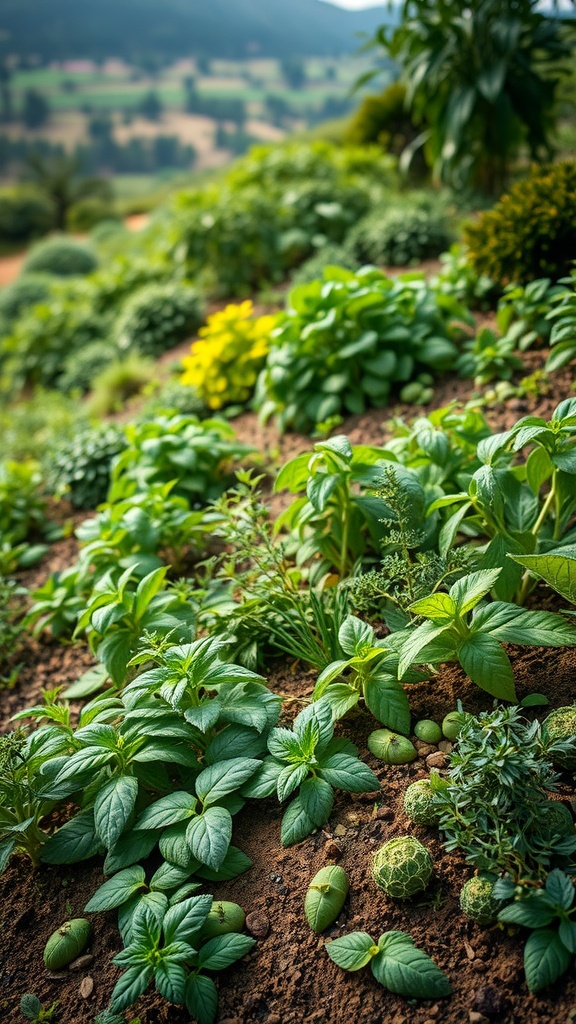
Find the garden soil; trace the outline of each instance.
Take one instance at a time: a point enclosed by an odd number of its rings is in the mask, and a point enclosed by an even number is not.
[[[436,830],[410,824],[403,811],[403,795],[409,782],[426,777],[432,764],[442,768],[447,750],[419,744],[419,758],[408,766],[383,766],[367,751],[366,740],[375,720],[362,711],[337,727],[355,743],[380,780],[380,790],[372,794],[338,794],[328,825],[292,848],[280,846],[281,810],[274,800],[251,801],[237,818],[233,841],[253,859],[253,866],[244,876],[212,887],[213,896],[241,903],[258,943],[252,953],[216,978],[219,994],[218,1024],[478,1024],[491,1020],[505,1024],[567,1024],[576,1017],[576,979],[572,971],[545,993],[529,995],[524,981],[522,961],[523,936],[497,928],[485,929],[465,919],[458,909],[458,893],[472,871],[458,855],[445,853]],[[18,1005],[23,992],[35,992],[46,1007],[57,1001],[55,1024],[92,1024],[95,1014],[105,1008],[120,972],[110,961],[121,945],[113,913],[92,915],[93,935],[88,954],[75,968],[49,975],[41,957],[48,936],[67,918],[82,916],[84,906],[103,879],[97,860],[62,868],[44,866],[33,872],[28,862],[13,860],[0,880],[0,1021],[4,1024],[23,1024]],[[451,998],[415,1003],[390,994],[377,984],[368,969],[349,975],[330,961],[324,947],[327,940],[358,929],[375,937],[390,929],[407,931],[449,976],[454,990]],[[44,635],[28,642],[20,658],[23,663],[16,686],[0,695],[4,729],[11,714],[38,701],[43,689],[71,683],[93,662],[85,646],[62,646]],[[433,881],[422,897],[403,902],[386,897],[372,880],[373,853],[388,839],[411,832],[431,849],[435,865]],[[576,650],[510,648],[519,699],[534,691],[546,694],[553,708],[572,702],[575,696]],[[491,707],[491,699],[471,684],[457,666],[442,666],[434,681],[409,687],[413,717],[439,720],[460,701],[473,713]],[[316,937],[303,917],[303,900],[309,882],[320,866],[338,862],[350,876],[350,894],[337,921],[325,934]],[[505,429],[525,413],[549,416],[557,401],[571,394],[571,374],[566,370],[554,375],[551,393],[506,403],[488,414],[494,429]],[[314,676],[301,665],[287,661],[271,666],[269,686],[286,697],[285,720],[294,717],[313,690]],[[269,426],[263,431],[248,413],[235,422],[242,439],[283,459],[311,447],[310,440],[289,435],[281,440]],[[413,416],[421,410],[399,407],[350,418],[342,427],[354,443],[381,444],[386,436],[385,415]],[[188,1013],[149,993],[127,1014],[146,1024],[185,1024]],[[38,584],[51,570],[70,564],[74,557],[74,541],[68,538],[53,547],[44,565],[22,577],[27,586]],[[435,406],[470,396],[463,383],[448,377],[436,390]],[[573,778],[564,776],[557,797],[570,806],[576,795]],[[540,586],[532,599],[535,605],[561,606]],[[544,353],[526,355],[529,373],[543,365]]]

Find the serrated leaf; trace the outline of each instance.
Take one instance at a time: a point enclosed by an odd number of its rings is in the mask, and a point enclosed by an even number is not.
[[[101,842],[109,849],[113,848],[127,825],[134,808],[138,792],[138,780],[132,776],[118,776],[111,779],[98,792],[94,806],[94,817],[96,833]]]
[[[205,806],[213,805],[226,795],[239,790],[242,786],[261,766],[261,761],[250,758],[234,758],[211,765],[202,771],[196,781],[196,791]]]
[[[114,988],[110,1001],[110,1009],[114,1012],[121,1012],[133,1004],[145,991],[153,975],[153,969],[145,965],[141,967],[132,967],[123,973]]]
[[[515,561],[543,580],[571,603],[576,604],[576,546],[572,545],[542,554],[526,555],[510,555]]]
[[[364,693],[366,705],[378,721],[393,731],[408,735],[410,728],[410,707],[408,699],[400,682],[389,676],[375,677],[369,678],[364,687]]]
[[[319,827],[327,822],[332,809],[334,798],[332,788],[327,782],[320,778],[314,777],[306,780],[301,784],[299,795],[302,808],[315,825]]]
[[[375,978],[391,992],[410,998],[433,999],[450,995],[452,990],[449,980],[431,958],[421,950],[414,946],[412,939],[406,933],[391,931],[381,936],[378,943],[380,954],[372,959],[371,968]]]
[[[568,969],[573,956],[563,944],[557,932],[550,929],[544,928],[533,932],[528,938],[524,951],[524,965],[527,985],[531,993],[536,993],[550,985]]]
[[[438,624],[445,624],[453,620],[456,613],[456,606],[454,600],[447,594],[439,592],[430,595],[415,602],[410,605],[410,611],[417,615],[422,615]]]
[[[205,894],[191,897],[178,903],[166,912],[163,922],[163,931],[166,944],[174,942],[186,942],[194,947],[196,938],[206,919],[212,907],[212,895]]]
[[[560,906],[565,910],[569,910],[574,900],[575,890],[572,880],[569,876],[559,869],[554,869],[546,876],[545,888],[546,896],[554,903]]]
[[[193,1019],[200,1024],[213,1024],[216,1018],[218,999],[217,991],[212,979],[199,974],[191,974],[187,979],[185,1000],[187,1009]]]
[[[334,787],[349,792],[359,793],[380,790],[380,784],[378,778],[366,764],[357,758],[345,753],[339,753],[332,755],[321,762],[318,767],[317,771],[321,778]]]
[[[368,934],[363,932],[354,932],[326,943],[325,948],[329,956],[339,967],[349,971],[356,971],[367,965],[380,952],[379,948]]]
[[[248,870],[253,864],[252,860],[241,850],[231,844],[218,871],[203,865],[196,869],[195,874],[204,879],[217,882],[226,881],[235,878]]]
[[[98,853],[102,848],[95,831],[93,809],[82,812],[66,823],[52,836],[42,851],[42,861],[51,864],[71,864],[88,859]]]
[[[191,794],[184,791],[177,791],[159,799],[144,811],[140,816],[134,827],[136,830],[145,829],[149,830],[163,828],[187,819],[194,815],[197,807],[197,799]]]
[[[299,797],[296,797],[288,806],[282,818],[281,831],[281,837],[282,845],[288,846],[300,841],[312,832],[315,827],[314,823],[305,812]]]
[[[136,865],[120,871],[101,885],[96,891],[84,908],[85,912],[90,913],[106,911],[117,907],[124,903],[145,886],[145,871],[141,866]]]
[[[502,700],[515,701],[516,697],[512,667],[509,658],[501,644],[493,636],[478,632],[473,632],[460,644],[457,650],[458,656],[463,669],[473,682],[485,691]]]
[[[256,944],[255,938],[241,934],[233,933],[219,936],[210,940],[200,949],[198,961],[200,967],[214,971],[223,970],[251,951]]]
[[[159,964],[154,973],[154,977],[156,988],[159,993],[167,1002],[177,1005],[182,1005],[185,1000],[187,973],[181,964],[172,962],[167,956]]]
[[[232,819],[230,813],[223,807],[213,806],[205,809],[203,813],[192,819],[188,826],[186,836],[187,841],[193,854],[200,862],[218,870],[224,859],[230,842],[232,831]]]
[[[458,612],[461,616],[470,610],[495,586],[502,568],[479,570],[463,577],[450,587],[449,593],[457,606]]]
[[[345,619],[340,628],[338,634],[338,640],[341,647],[345,654],[351,656],[357,653],[364,646],[370,645],[374,643],[374,630],[369,624],[352,615],[348,615]]]

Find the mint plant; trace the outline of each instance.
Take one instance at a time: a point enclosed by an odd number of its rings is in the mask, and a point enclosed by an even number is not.
[[[514,900],[498,912],[498,922],[521,926],[532,930],[524,949],[524,964],[526,980],[529,990],[535,993],[552,984],[568,970],[576,953],[575,888],[572,878],[558,868],[548,874],[543,888],[530,888],[526,886],[517,886],[509,879],[499,879],[494,885],[494,895],[501,899]]]
[[[512,666],[502,643],[550,647],[570,645],[576,643],[576,627],[562,616],[551,612],[525,610],[514,604],[498,601],[478,606],[495,585],[502,569],[478,570],[465,576],[452,585],[447,593],[437,592],[410,605],[409,611],[426,619],[414,629],[395,634],[392,643],[399,651],[398,678],[415,662],[423,663],[458,662],[473,682],[497,698],[512,701],[516,700]]]
[[[281,803],[298,791],[284,813],[281,828],[281,839],[284,847],[296,843],[327,822],[332,809],[335,789],[358,793],[379,790],[380,786],[377,776],[357,756],[357,748],[348,741],[333,737],[334,729],[330,705],[322,700],[310,705],[301,712],[294,721],[292,730],[281,728],[272,729],[268,741],[269,754],[248,784],[243,787],[242,794],[247,797],[265,797],[276,793]]]
[[[428,955],[416,947],[408,934],[400,931],[390,931],[381,935],[377,944],[366,932],[355,932],[327,943],[325,947],[330,958],[340,967],[349,971],[358,971],[369,964],[375,979],[389,991],[411,999],[435,999],[450,995],[452,990],[449,980]]]
[[[160,898],[155,904],[141,904],[134,912],[126,938],[125,948],[112,962],[125,969],[113,991],[109,1008],[114,1012],[125,1010],[139,998],[153,981],[157,990],[170,1004],[185,1005],[191,1016],[200,1024],[213,1024],[217,1010],[217,992],[213,981],[202,972],[223,970],[251,951],[256,944],[254,938],[235,933],[219,936],[202,943],[201,930],[212,906],[212,895],[191,896],[171,907],[167,897]]]

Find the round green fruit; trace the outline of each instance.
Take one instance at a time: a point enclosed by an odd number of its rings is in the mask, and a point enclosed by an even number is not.
[[[46,944],[44,951],[44,963],[48,970],[56,971],[65,967],[84,952],[90,940],[92,933],[91,923],[86,919],[73,919],[66,922],[51,935]]]
[[[414,732],[417,738],[429,744],[436,744],[442,740],[442,729],[435,721],[423,719],[417,722],[414,728]]]
[[[415,824],[430,825],[436,825],[440,817],[441,809],[434,800],[434,793],[429,779],[422,779],[409,784],[404,797],[404,808],[407,815]]]
[[[565,837],[573,835],[574,831],[574,820],[570,811],[566,805],[559,801],[548,800],[543,804],[541,809],[542,813],[541,819],[533,823],[533,827],[536,834],[543,837],[551,837],[556,836]]]
[[[419,402],[422,394],[423,388],[422,384],[414,381],[405,385],[400,392],[400,401],[407,403],[415,403]]]
[[[415,838],[410,835],[389,840],[374,856],[373,872],[376,883],[388,895],[395,898],[407,898],[425,889],[431,877],[433,869],[433,860],[427,848]]]
[[[465,723],[467,718],[466,713],[455,711],[447,714],[444,718],[442,724],[442,731],[445,738],[451,741],[457,740],[461,730]]]
[[[411,741],[402,735],[396,734],[387,729],[381,729],[373,731],[369,736],[367,742],[368,748],[374,756],[388,764],[406,764],[416,759],[417,752]]]
[[[243,909],[236,903],[224,901],[214,901],[202,928],[202,938],[212,938],[225,934],[242,932],[245,924],[245,914]]]
[[[315,933],[319,934],[335,921],[343,906],[349,890],[349,882],[345,871],[336,864],[322,868],[312,879],[305,897],[304,910],[307,921]]]
[[[460,908],[465,915],[481,925],[489,925],[495,921],[501,905],[500,901],[494,897],[493,890],[496,876],[485,873],[481,873],[467,881],[461,890],[460,899]]]

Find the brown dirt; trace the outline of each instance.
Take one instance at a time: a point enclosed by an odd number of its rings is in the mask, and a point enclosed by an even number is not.
[[[407,783],[428,773],[423,758],[405,767],[383,766],[366,751],[366,737],[375,725],[369,714],[361,713],[338,726],[354,741],[381,781],[380,793],[356,796],[339,793],[328,826],[286,851],[280,845],[281,810],[273,800],[251,802],[236,819],[234,840],[255,862],[249,872],[228,883],[209,887],[216,897],[237,901],[249,912],[265,914],[271,928],[249,956],[218,976],[219,999],[218,1024],[434,1024],[469,1024],[471,1012],[495,1010],[488,1019],[507,1024],[567,1024],[576,1005],[576,979],[570,973],[542,995],[528,995],[522,974],[522,935],[510,935],[496,927],[488,931],[465,919],[458,910],[458,891],[472,872],[459,857],[445,852],[435,830],[412,826],[403,814],[402,799]],[[25,861],[13,861],[0,880],[0,1019],[7,1024],[21,1022],[18,1001],[25,991],[35,991],[45,1005],[59,999],[58,1024],[91,1024],[96,1013],[105,1007],[119,972],[109,961],[120,946],[114,912],[94,916],[93,961],[82,973],[65,972],[61,979],[48,978],[41,955],[47,938],[67,917],[78,916],[102,878],[100,865],[93,861],[66,869],[44,866],[34,873]],[[454,990],[451,999],[413,1003],[384,992],[367,970],[348,975],[331,963],[324,949],[325,939],[362,929],[375,937],[389,929],[405,930],[449,974]],[[405,902],[388,899],[371,880],[372,853],[389,838],[410,831],[429,846],[435,859],[434,881],[422,899]],[[5,716],[36,701],[42,687],[73,681],[92,661],[84,646],[63,647],[45,636],[28,644],[23,656],[25,665],[15,690],[1,696]],[[548,650],[510,647],[519,698],[534,690],[547,695],[553,708],[570,702],[575,698],[576,649]],[[409,687],[413,718],[440,719],[460,699],[468,711],[490,708],[492,699],[472,685],[457,666],[445,666],[432,681]],[[317,869],[336,857],[350,876],[350,895],[337,922],[323,937],[312,934],[303,917],[302,905],[308,882]],[[551,395],[507,402],[488,414],[495,429],[505,428],[526,412],[548,416],[559,399],[570,394],[571,374],[566,370],[554,375]],[[261,428],[251,413],[235,421],[240,437],[283,459],[311,447],[310,439],[291,435],[280,439],[272,426]],[[341,428],[355,442],[381,444],[387,430],[383,419],[396,415],[415,416],[419,408],[398,406],[347,419]],[[314,676],[287,661],[271,666],[269,686],[295,699],[286,705],[294,715],[313,688]],[[132,1010],[144,1024],[185,1024],[187,1013],[148,993]],[[448,376],[436,388],[434,406],[470,396],[470,386]],[[52,548],[50,568],[64,565],[75,557],[70,539]],[[84,975],[94,978],[94,993],[85,1000],[79,990]],[[559,793],[566,802],[573,797],[573,780],[566,776]],[[543,364],[542,352],[526,356],[530,371]],[[537,590],[532,602],[554,606],[554,599],[540,600]]]

